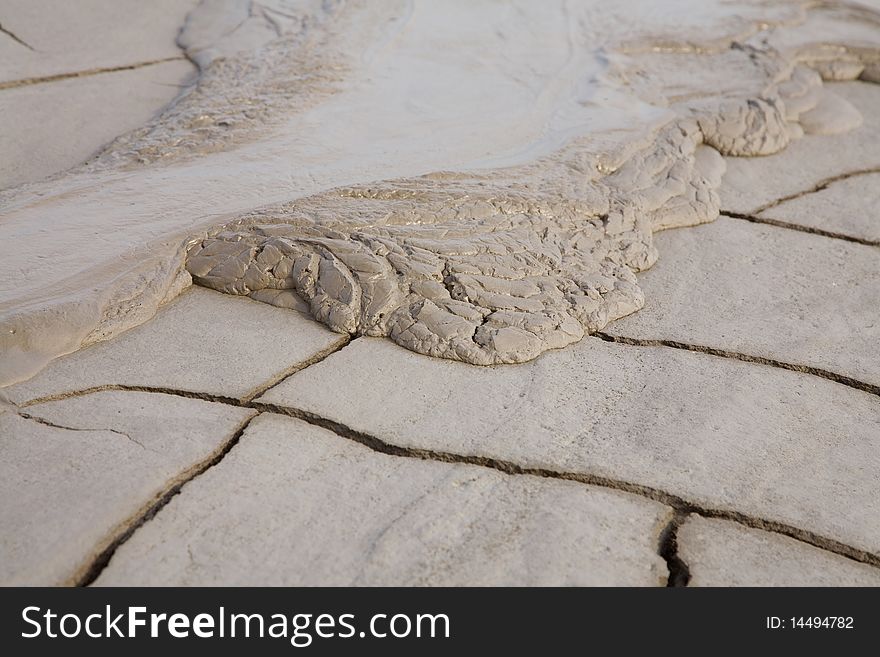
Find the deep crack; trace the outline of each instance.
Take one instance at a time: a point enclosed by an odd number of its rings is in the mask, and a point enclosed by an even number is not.
[[[753,223],[761,224],[812,234],[829,238],[843,240],[869,246],[880,246],[880,241],[870,240],[854,236],[799,224],[779,220],[770,218],[758,217],[753,215],[726,211],[721,211],[720,214],[726,217],[743,220]]]
[[[705,507],[672,493],[649,486],[588,473],[558,471],[545,468],[527,467],[508,461],[491,457],[458,454],[421,448],[410,448],[388,443],[376,437],[354,429],[333,420],[303,410],[256,401],[250,405],[260,411],[277,413],[300,419],[387,455],[458,464],[466,464],[490,468],[509,475],[524,475],[572,481],[638,495],[671,507],[682,515],[691,513],[705,517],[732,521],[747,527],[784,535],[802,542],[856,561],[880,568],[880,556],[788,524],[749,515],[730,510]]]
[[[209,393],[153,386],[117,384],[105,384],[73,391],[44,396],[30,400],[19,405],[20,409],[40,404],[63,400],[108,391],[144,392],[148,393],[165,394],[241,407],[247,404],[243,399]]]
[[[299,371],[318,363],[349,345],[360,336],[343,336],[337,343],[288,369],[281,372],[240,398],[209,393],[147,385],[106,384],[34,398],[18,405],[20,409],[44,403],[58,401],[108,391],[142,392],[171,395],[242,407],[250,407],[250,402],[254,399]]]
[[[677,552],[677,529],[688,514],[734,522],[743,526],[789,537],[812,546],[876,568],[880,568],[880,556],[807,530],[784,523],[725,509],[706,507],[664,490],[645,485],[588,473],[558,471],[546,468],[526,467],[510,461],[485,456],[465,455],[422,448],[404,447],[386,442],[375,436],[356,430],[341,423],[303,410],[254,400],[259,391],[241,399],[220,395],[162,387],[109,384],[34,399],[21,404],[20,408],[111,390],[166,394],[257,410],[212,457],[191,469],[176,483],[162,494],[103,550],[76,580],[77,585],[86,586],[94,582],[109,562],[116,550],[132,536],[137,529],[154,516],[188,483],[221,461],[237,443],[252,420],[265,411],[299,419],[386,455],[455,464],[463,464],[489,468],[508,475],[533,476],[570,481],[632,494],[663,504],[674,509],[673,518],[660,534],[658,553],[666,560],[669,573],[668,586],[685,586],[690,578],[689,570]],[[814,375],[880,396],[880,387],[822,370],[706,347],[665,340],[641,340],[599,333],[596,336],[606,341],[639,346],[665,346],[771,366]],[[308,360],[310,366],[350,344],[350,339]],[[298,372],[308,365],[302,364],[294,370]],[[272,387],[264,384],[261,390]],[[275,377],[282,381],[286,376]]]
[[[880,386],[865,382],[843,375],[816,367],[789,363],[768,358],[699,345],[664,339],[642,339],[610,334],[603,332],[596,332],[595,336],[607,342],[636,346],[649,347],[667,347],[752,363],[770,366],[791,371],[812,375],[862,391],[875,395],[880,396]]]
[[[780,534],[853,560],[880,568],[880,556],[794,526],[725,509],[715,509],[701,506],[672,493],[648,486],[587,473],[567,472],[521,466],[511,462],[490,457],[464,455],[418,448],[407,448],[384,442],[378,438],[350,428],[333,420],[300,410],[257,401],[246,402],[228,397],[163,388],[139,386],[107,385],[29,401],[23,407],[60,399],[70,398],[108,390],[116,390],[175,395],[290,416],[329,430],[344,438],[348,438],[384,454],[450,463],[468,464],[491,468],[510,475],[529,475],[573,481],[595,486],[613,489],[641,496],[671,507],[684,513],[693,513],[703,517],[727,520],[752,528]]]
[[[338,352],[349,345],[360,336],[359,335],[341,335],[339,340],[329,347],[315,354],[311,357],[285,370],[258,386],[242,398],[242,401],[246,403],[262,395],[269,389],[279,384],[286,379],[300,371],[306,368],[321,362],[329,356]]]
[[[254,418],[258,417],[260,413],[255,413],[245,421],[222,446],[209,457],[188,470],[169,488],[163,492],[143,511],[135,516],[133,520],[126,524],[125,528],[110,541],[84,569],[81,575],[74,577],[73,586],[82,587],[91,585],[106,567],[118,549],[142,526],[150,520],[176,496],[185,485],[219,463],[238,443],[242,435]]]
[[[669,521],[660,533],[658,544],[658,553],[666,563],[669,574],[666,587],[686,587],[691,579],[691,575],[688,565],[681,557],[678,550],[678,530],[685,520],[688,514],[675,508]]]

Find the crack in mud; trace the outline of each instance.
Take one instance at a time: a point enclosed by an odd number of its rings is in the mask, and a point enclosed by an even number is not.
[[[82,576],[75,578],[78,586],[85,586],[93,582],[108,563],[117,549],[142,525],[151,518],[179,492],[183,485],[218,463],[237,443],[249,423],[260,414],[267,412],[296,418],[387,455],[446,463],[471,465],[489,468],[509,475],[542,477],[570,481],[636,495],[666,505],[682,516],[692,513],[703,517],[726,520],[748,527],[786,536],[815,547],[861,563],[880,568],[880,556],[833,539],[792,525],[727,509],[706,507],[675,494],[650,486],[588,473],[559,471],[546,468],[528,467],[506,460],[483,456],[465,455],[422,448],[404,447],[386,442],[375,436],[356,430],[336,421],[299,409],[256,401],[246,401],[204,393],[152,387],[115,385],[96,387],[55,396],[51,400],[75,397],[105,390],[121,390],[166,394],[217,402],[257,411],[214,456],[196,466],[164,493],[126,529],[119,534],[95,559]],[[659,547],[668,563],[678,554],[671,546],[670,531],[662,533]],[[673,562],[670,569],[672,585],[681,585],[686,579],[687,568]],[[22,407],[35,405],[51,399],[43,398],[27,402]]]
[[[727,217],[747,221],[753,223],[760,224],[812,234],[824,237],[852,242],[868,246],[880,246],[880,241],[867,239],[795,223],[769,218],[759,217],[749,214],[726,211],[721,211],[721,215]]]
[[[17,415],[25,419],[53,428],[78,432],[107,432],[116,434],[126,438],[143,449],[147,449],[145,445],[128,434],[124,432],[108,428],[98,428],[74,427],[58,424],[41,417],[24,412],[18,411]]]
[[[773,208],[786,202],[824,190],[834,183],[853,177],[876,173],[880,173],[880,167],[868,167],[870,168],[860,169],[853,171],[840,174],[823,179],[808,189],[796,192],[776,199],[758,207],[748,214],[756,215],[766,210]],[[722,214],[728,215],[734,215],[737,213],[729,213],[722,211]]]
[[[768,358],[735,352],[717,348],[664,339],[644,339],[627,337],[598,331],[594,336],[604,341],[633,346],[648,347],[667,347],[752,363],[770,366],[791,371],[812,375],[862,391],[873,395],[880,396],[880,386],[862,381],[830,371],[810,366],[789,363]]]
[[[336,343],[325,349],[318,352],[309,358],[287,369],[258,386],[242,398],[242,402],[248,403],[260,396],[269,389],[277,385],[294,374],[306,368],[319,363],[331,355],[340,351],[351,344],[359,336],[352,336],[344,335]]]
[[[667,587],[687,587],[691,578],[691,574],[688,566],[679,553],[677,535],[680,527],[686,519],[688,514],[675,508],[671,518],[660,533],[658,544],[658,553],[666,562],[668,573]]]
[[[0,24],[0,32],[7,35],[17,43],[33,52],[37,52],[34,48],[7,28]]]
[[[146,509],[134,515],[132,519],[120,523],[121,530],[109,542],[71,581],[73,586],[82,587],[88,586],[94,582],[110,561],[118,549],[122,545],[143,525],[151,519],[178,494],[185,485],[219,463],[238,443],[244,432],[254,418],[258,417],[259,413],[255,413],[245,421],[215,453],[181,474],[176,482],[156,497],[154,502],[148,505]]]
[[[358,431],[338,422],[302,410],[254,401],[250,406],[261,411],[277,413],[300,419],[366,446],[375,451],[389,455],[450,463],[475,465],[489,468],[511,475],[525,475],[572,481],[638,495],[671,507],[682,514],[691,513],[705,517],[727,520],[749,527],[783,535],[853,560],[880,568],[880,555],[859,549],[827,537],[787,524],[726,509],[705,507],[672,493],[649,486],[588,473],[559,471],[545,468],[527,467],[506,460],[480,456],[464,455],[421,448],[403,447],[386,442],[374,436]]]
[[[187,59],[182,56],[175,56],[166,58],[131,64],[108,67],[89,69],[80,71],[56,74],[47,76],[27,78],[16,80],[0,82],[0,90],[53,82],[69,79],[85,77],[102,74],[133,70],[173,61],[181,61]]]
[[[107,391],[122,391],[164,394],[241,407],[247,405],[244,400],[233,397],[209,393],[169,388],[158,386],[148,386],[121,384],[105,384],[66,392],[44,396],[19,404],[20,409],[44,403],[74,398]]]
[[[252,400],[299,371],[316,364],[349,345],[355,340],[357,336],[350,338],[346,336],[334,345],[297,364],[275,376],[240,398],[203,392],[157,386],[121,384],[104,384],[72,391],[42,396],[18,404],[16,408],[24,408],[40,404],[74,398],[107,391],[118,391],[141,392],[164,394],[241,407],[248,407]]]

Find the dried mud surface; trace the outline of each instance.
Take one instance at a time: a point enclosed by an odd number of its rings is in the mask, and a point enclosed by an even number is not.
[[[21,253],[8,261],[24,278],[0,299],[1,384],[26,379],[52,358],[140,324],[192,281],[218,290],[306,311],[336,332],[387,337],[419,353],[478,364],[522,362],[580,339],[644,305],[636,274],[655,263],[654,231],[709,222],[717,216],[724,155],[759,156],[777,152],[802,135],[843,133],[861,123],[859,111],[823,87],[823,80],[880,79],[880,18],[858,5],[820,3],[726,4],[675,2],[658,14],[642,1],[559,3],[541,24],[527,2],[504,7],[454,2],[438,14],[436,5],[400,2],[381,6],[355,2],[241,2],[203,3],[188,17],[178,42],[203,71],[198,85],[149,125],[117,139],[99,158],[56,180],[58,193],[30,185],[0,195],[25,214],[11,230],[29,231],[25,218],[37,208],[71,228],[40,232],[39,265]],[[558,40],[560,25],[569,31],[557,51],[530,67],[529,49]],[[106,232],[93,255],[80,248],[83,232],[76,221]],[[148,218],[117,225],[122,198]],[[369,177],[369,169],[434,171],[411,176]],[[309,181],[301,193],[285,191],[296,176]],[[450,34],[460,39],[461,51],[439,48]],[[424,39],[438,60],[416,56]],[[76,198],[81,179],[98,191]],[[186,214],[197,204],[206,215]],[[491,80],[499,87],[480,91]]]

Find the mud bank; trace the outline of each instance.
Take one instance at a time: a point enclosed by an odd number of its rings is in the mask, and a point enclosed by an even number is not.
[[[151,124],[120,139],[92,163],[50,181],[5,191],[0,236],[17,250],[3,259],[1,385],[28,377],[47,360],[140,323],[190,281],[278,305],[300,308],[338,332],[386,336],[417,352],[479,364],[521,362],[574,341],[641,307],[644,299],[635,274],[654,263],[653,231],[711,221],[717,216],[724,155],[757,156],[774,153],[805,133],[834,134],[859,125],[859,112],[823,88],[822,80],[880,80],[880,19],[868,9],[842,4],[674,2],[657,9],[651,2],[513,3],[295,3],[203,2],[189,18],[179,40],[202,69],[200,85]]]

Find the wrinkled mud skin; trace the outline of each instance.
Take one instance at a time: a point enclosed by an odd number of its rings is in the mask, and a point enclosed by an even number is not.
[[[840,60],[822,60],[819,72],[785,59],[778,52],[738,44],[714,54],[628,55],[621,78],[676,64],[668,59],[712,57],[711,65],[720,73],[721,89],[711,96],[682,93],[684,99],[671,105],[679,116],[658,134],[655,141],[619,162],[590,168],[579,155],[586,145],[575,142],[532,165],[470,175],[445,173],[338,190],[251,214],[190,248],[186,266],[197,285],[307,312],[336,332],[385,337],[419,353],[482,365],[525,362],[550,349],[563,347],[642,307],[645,301],[635,274],[653,265],[658,255],[652,243],[653,231],[714,221],[719,212],[718,189],[724,169],[722,155],[759,156],[777,152],[804,133],[833,134],[859,126],[862,117],[850,104],[823,88],[820,73],[835,79],[859,77],[867,67],[854,65],[851,52]],[[669,92],[653,84],[638,90],[648,96]],[[818,57],[810,52],[803,58],[814,65]],[[859,54],[867,63],[874,61],[872,53]],[[754,94],[741,94],[752,85]]]
[[[760,156],[777,152],[805,134],[837,134],[856,127],[862,119],[857,110],[822,86],[824,80],[880,81],[880,15],[847,3],[749,3],[749,17],[737,16],[732,29],[678,32],[676,26],[659,28],[655,40],[626,15],[610,19],[608,40],[584,45],[603,62],[603,73],[585,82],[594,93],[581,103],[605,106],[593,96],[609,92],[611,107],[648,107],[656,113],[627,130],[594,128],[589,122],[510,167],[436,173],[335,189],[304,198],[291,189],[291,202],[226,216],[225,226],[178,233],[155,253],[131,252],[97,285],[87,269],[76,275],[82,298],[63,295],[9,309],[0,320],[0,384],[29,378],[51,358],[116,335],[146,320],[190,283],[303,311],[341,334],[385,336],[415,352],[482,365],[528,361],[548,349],[563,347],[644,306],[636,275],[657,261],[653,231],[710,222],[717,217],[724,156]],[[275,131],[297,135],[297,119],[350,87],[359,70],[350,53],[364,53],[382,34],[380,27],[408,3],[380,5],[332,0],[200,3],[177,40],[201,71],[199,82],[147,126],[118,138],[80,170],[99,177],[210,160],[211,154],[227,155],[234,169],[236,148],[272,144]],[[593,34],[588,23],[610,11],[600,3],[585,5],[596,10],[566,24]],[[20,192],[0,191],[0,204]],[[366,23],[362,13],[368,5],[374,16]],[[570,86],[585,81],[563,77]]]
[[[549,168],[543,180],[527,169],[520,177],[473,176],[446,174],[366,188],[341,189],[262,214],[266,221],[204,240],[189,252],[187,267],[197,283],[222,291],[295,308],[300,299],[315,318],[337,332],[391,337],[395,342],[421,353],[479,364],[523,362],[550,348],[560,348],[643,306],[643,298],[634,274],[657,260],[651,233],[658,227],[706,221],[718,213],[716,187],[723,165],[716,151],[699,147],[695,122],[669,129],[663,141],[666,158],[652,158],[653,150],[640,154],[596,185],[577,185],[577,176],[563,173],[568,160]],[[567,174],[566,190],[558,181]]]

